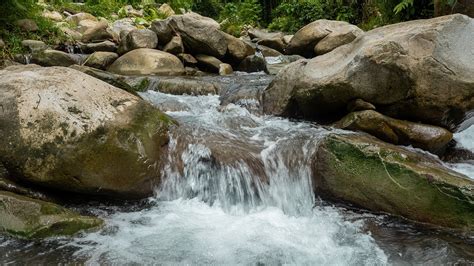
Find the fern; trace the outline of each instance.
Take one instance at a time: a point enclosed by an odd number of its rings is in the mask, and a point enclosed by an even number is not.
[[[393,10],[396,13],[394,14],[398,14],[403,11],[409,9],[407,8],[413,7],[414,1],[415,0],[403,0],[395,6]]]

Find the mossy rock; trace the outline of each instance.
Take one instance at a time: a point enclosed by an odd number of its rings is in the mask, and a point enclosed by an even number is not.
[[[404,217],[414,221],[453,228],[458,228],[470,231],[474,230],[474,180],[468,178],[446,168],[434,157],[380,141],[370,136],[353,134],[349,135],[340,135],[332,134],[325,138],[322,142],[313,165],[314,173],[313,185],[317,194],[327,197],[352,203],[370,210],[385,212]]]
[[[152,195],[160,180],[160,166],[162,154],[168,141],[168,127],[173,124],[173,120],[140,98],[76,70],[61,67],[43,68],[26,68],[21,67],[0,72],[0,103],[4,108],[4,112],[0,114],[0,135],[8,136],[0,140],[0,161],[4,163],[10,174],[21,181],[55,190],[66,191],[125,199],[138,199]]]
[[[0,230],[12,235],[24,238],[42,238],[56,236],[68,236],[73,235],[83,230],[93,230],[98,228],[103,225],[103,221],[99,218],[84,216],[55,204],[22,196],[8,192],[0,191]]]

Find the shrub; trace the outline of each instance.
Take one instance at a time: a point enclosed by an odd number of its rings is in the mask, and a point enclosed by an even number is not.
[[[244,26],[250,26],[254,27],[258,26],[261,16],[262,12],[262,8],[257,0],[244,0],[241,2],[233,3],[229,3],[225,4],[220,15],[220,21],[222,21],[222,29],[227,32],[235,36],[239,36]]]
[[[302,27],[307,24],[318,19],[327,19],[347,21],[354,24],[358,23],[358,19],[357,0],[346,1],[348,0],[286,0],[277,7],[273,12],[273,20],[269,25],[269,29],[290,32],[295,32]]]

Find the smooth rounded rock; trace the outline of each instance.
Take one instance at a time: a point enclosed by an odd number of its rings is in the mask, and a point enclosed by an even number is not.
[[[130,51],[118,58],[108,69],[109,72],[125,75],[180,75],[184,74],[184,67],[180,60],[176,56],[162,51],[145,48],[141,48]]]

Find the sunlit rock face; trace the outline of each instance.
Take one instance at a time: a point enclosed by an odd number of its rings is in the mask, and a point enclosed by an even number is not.
[[[131,94],[76,70],[60,67],[45,68],[31,65],[8,68],[0,72],[0,104],[2,108],[0,115],[0,159],[13,176],[27,182],[58,190],[125,198],[140,198],[151,194],[155,183],[160,179],[158,169],[162,148],[167,142],[167,128],[171,120],[158,110]]]
[[[374,104],[380,112],[391,117],[423,122],[452,129],[462,122],[466,113],[474,107],[474,54],[470,51],[474,51],[474,19],[458,14],[433,19],[413,21],[381,27],[365,33],[349,44],[339,47],[328,53],[309,60],[300,60],[283,69],[265,92],[263,99],[264,111],[268,114],[281,115],[293,117],[297,116],[321,121],[334,120],[346,114],[346,106],[350,101],[359,98]]]

